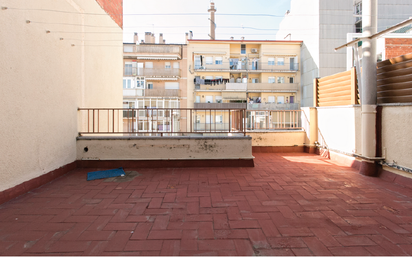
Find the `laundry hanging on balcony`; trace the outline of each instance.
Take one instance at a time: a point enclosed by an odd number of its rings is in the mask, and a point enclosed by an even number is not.
[[[206,85],[217,85],[229,83],[229,79],[205,79],[195,78],[194,81],[195,84]]]

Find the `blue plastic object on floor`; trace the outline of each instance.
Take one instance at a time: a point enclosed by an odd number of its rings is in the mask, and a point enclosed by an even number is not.
[[[106,178],[115,177],[125,175],[123,168],[117,168],[119,169],[105,170],[101,171],[89,172],[87,174],[87,181],[99,179]]]

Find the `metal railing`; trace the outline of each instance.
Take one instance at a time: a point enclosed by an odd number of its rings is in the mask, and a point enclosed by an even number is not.
[[[81,127],[79,135],[103,135],[138,136],[201,136],[209,134],[222,135],[222,136],[232,134],[246,136],[246,109],[201,109],[179,108],[83,108],[79,108],[80,115],[79,115]]]
[[[144,108],[79,108],[80,115],[79,115],[81,127],[78,135],[107,135],[130,136],[201,136],[213,134],[222,136],[235,135],[245,136],[247,132],[266,130],[302,130],[301,117],[301,110],[287,110],[279,111],[257,110],[235,109],[201,109],[179,108],[158,108],[154,109]]]
[[[177,68],[143,68],[129,67],[125,67],[124,72],[124,76],[135,76],[156,77],[180,77],[181,73],[181,70]]]
[[[275,111],[261,110],[247,110],[247,124],[246,128],[248,131],[265,130],[302,130],[302,124],[301,120],[302,110],[279,110]]]
[[[248,103],[247,105],[247,109],[250,110],[298,110],[299,108],[299,104],[297,103],[286,103],[282,104],[274,103]]]
[[[206,63],[204,60],[203,63],[195,63],[193,68],[197,71],[220,70],[224,70],[255,71],[299,71],[299,63],[290,63],[282,62],[278,63],[260,62],[261,61],[255,62],[251,62],[247,63],[243,61],[235,62],[222,61],[217,63],[216,62],[210,63]]]

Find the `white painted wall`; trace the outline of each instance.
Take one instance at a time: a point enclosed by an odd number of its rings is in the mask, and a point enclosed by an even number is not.
[[[122,30],[118,26],[95,1],[69,0],[38,0],[34,1],[16,0],[3,0],[0,5],[10,8],[6,10],[0,10],[0,47],[1,51],[0,66],[0,103],[1,115],[0,128],[2,139],[0,146],[0,192],[58,168],[76,160],[76,138],[78,130],[78,107],[122,107]],[[104,28],[63,25],[60,23],[71,24],[80,24],[96,26],[111,26]],[[38,11],[29,9],[39,9],[60,10],[68,13],[49,11]],[[111,31],[114,33],[106,34],[90,33],[90,32]],[[80,12],[104,14],[102,15],[81,15]],[[94,45],[114,45],[97,47]],[[48,29],[52,33],[45,33]],[[29,25],[25,20],[30,20]]]
[[[360,153],[361,148],[360,135],[360,106],[341,106],[339,107],[317,107],[318,115],[317,113],[318,125],[318,141],[321,146],[325,146],[332,150],[336,150],[347,153]]]
[[[412,169],[412,139],[411,135],[412,121],[412,106],[401,106],[384,106],[382,112],[382,145],[383,153],[386,162],[391,163],[397,162],[397,165]]]

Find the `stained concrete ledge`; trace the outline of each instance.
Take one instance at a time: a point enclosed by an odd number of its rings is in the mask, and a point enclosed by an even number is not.
[[[166,161],[163,166],[223,166],[253,166],[252,145],[252,138],[248,136],[218,137],[214,136],[192,137],[118,137],[114,136],[108,137],[101,137],[90,136],[88,137],[77,137],[77,160],[82,161],[92,162],[96,165],[96,161],[122,161],[116,163],[141,166],[146,166],[157,165],[155,161]],[[140,161],[140,164],[136,163],[132,164],[135,161]],[[90,164],[83,163],[88,167]]]

